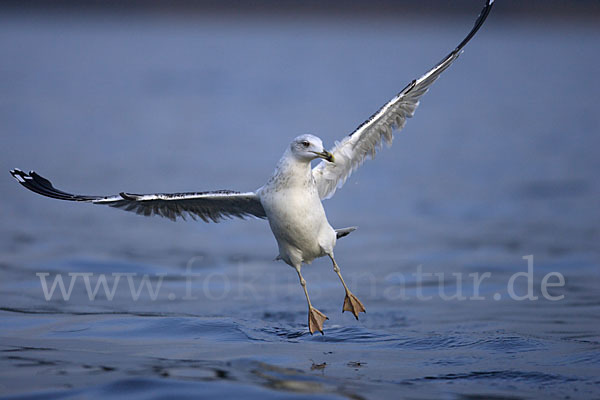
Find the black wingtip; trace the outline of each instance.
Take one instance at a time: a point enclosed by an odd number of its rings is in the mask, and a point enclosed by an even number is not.
[[[462,42],[458,45],[454,51],[454,53],[460,52],[464,47],[472,38],[476,34],[483,24],[487,18],[494,4],[494,0],[487,0],[485,5],[483,9],[480,13],[476,20],[473,28],[472,29]]]
[[[15,168],[9,171],[12,176],[20,183],[24,183],[25,181],[25,179],[28,175],[24,172],[21,170],[17,168]]]
[[[78,201],[89,201],[97,199],[97,196],[85,196],[72,194],[56,189],[49,180],[36,173],[35,171],[31,171],[28,173],[27,173],[17,168],[10,170],[11,175],[23,186],[31,191],[47,197],[63,200]]]

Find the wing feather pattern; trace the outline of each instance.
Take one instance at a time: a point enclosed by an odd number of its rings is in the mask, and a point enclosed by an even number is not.
[[[382,146],[384,140],[388,146],[392,143],[394,130],[402,130],[408,118],[412,117],[419,103],[420,98],[425,94],[440,75],[444,71],[459,57],[463,48],[476,33],[483,24],[493,5],[494,0],[487,0],[486,4],[477,19],[473,28],[465,38],[454,50],[423,76],[409,84],[391,100],[382,107],[352,133],[340,142],[336,142],[331,152],[335,158],[335,163],[321,161],[313,170],[313,175],[316,181],[321,200],[330,198],[338,188],[342,187],[347,179],[368,157],[374,158],[377,150]]]
[[[254,192],[241,193],[227,190],[223,190],[210,192],[142,194],[121,193],[118,195],[104,196],[75,195],[54,188],[51,182],[33,171],[26,173],[18,169],[10,171],[12,176],[27,189],[44,196],[64,200],[86,202],[111,206],[146,216],[156,215],[174,220],[180,217],[184,220],[188,215],[195,220],[199,218],[206,222],[218,222],[225,218],[237,217],[242,218],[249,217],[266,218],[266,214],[258,197]]]

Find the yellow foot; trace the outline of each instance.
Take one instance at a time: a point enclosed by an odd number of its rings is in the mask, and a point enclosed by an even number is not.
[[[308,320],[309,330],[312,335],[317,330],[323,334],[323,322],[329,318],[318,310],[313,307],[310,307],[308,315]]]
[[[358,321],[358,314],[361,312],[366,312],[364,305],[360,301],[357,297],[350,292],[347,292],[345,298],[342,312],[347,311],[351,311]]]

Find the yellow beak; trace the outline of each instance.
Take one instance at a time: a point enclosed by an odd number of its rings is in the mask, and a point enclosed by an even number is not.
[[[323,159],[329,162],[335,162],[335,158],[334,158],[333,154],[325,150],[322,152],[314,152],[317,156],[318,157]]]

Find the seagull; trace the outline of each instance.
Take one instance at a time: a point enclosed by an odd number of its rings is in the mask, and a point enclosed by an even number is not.
[[[334,256],[336,241],[354,231],[356,227],[333,229],[327,220],[322,201],[333,196],[337,189],[342,187],[350,175],[368,158],[373,158],[384,142],[390,147],[393,137],[393,133],[403,128],[407,119],[413,116],[421,98],[442,73],[460,56],[464,47],[477,32],[486,19],[493,5],[494,0],[487,0],[472,29],[461,43],[435,66],[418,79],[414,80],[355,130],[339,142],[330,150],[325,150],[321,139],[310,134],[298,136],[290,144],[277,164],[274,172],[265,185],[252,192],[239,192],[227,190],[203,192],[143,194],[121,193],[109,196],[75,195],[56,189],[50,181],[33,171],[26,173],[19,169],[14,169],[9,172],[21,185],[38,194],[56,199],[105,205],[130,211],[146,216],[158,215],[173,220],[189,217],[207,222],[218,222],[226,218],[236,217],[240,218],[253,217],[267,220],[278,245],[279,253],[277,257],[295,269],[308,304],[308,328],[311,335],[318,330],[323,335],[323,324],[329,318],[312,305],[301,270],[302,264],[309,264],[316,258],[328,256],[345,290],[345,298],[341,312],[350,311],[358,321],[359,313],[366,312],[364,305],[350,290],[344,280]],[[321,160],[313,169],[311,162],[316,159]]]

